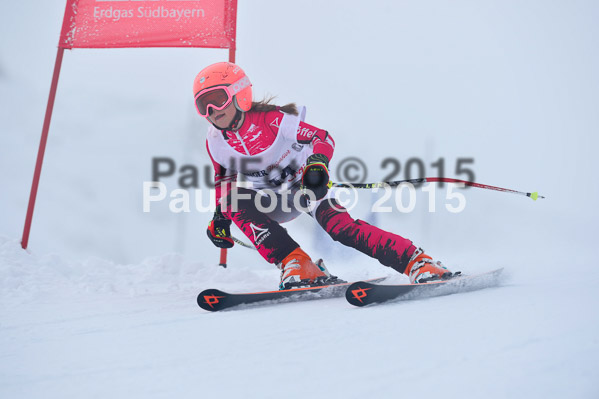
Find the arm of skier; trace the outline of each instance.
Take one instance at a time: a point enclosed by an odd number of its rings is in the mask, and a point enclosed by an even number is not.
[[[227,174],[227,169],[214,160],[207,145],[207,150],[214,168],[214,172],[216,209],[213,218],[210,222],[207,229],[207,235],[214,245],[220,248],[231,248],[234,244],[230,232],[231,220],[225,218],[221,211],[220,199],[224,196],[226,196],[231,189],[231,185],[237,180],[237,174]]]
[[[335,149],[335,143],[331,135],[325,130],[320,129],[301,121],[297,133],[297,141],[301,144],[309,144],[312,146],[314,154],[321,154],[327,157],[327,162],[331,160]]]
[[[302,175],[302,186],[306,189],[312,191],[318,201],[325,196],[329,187],[329,175],[328,166],[334,152],[335,143],[331,135],[326,131],[307,124],[302,121],[298,129],[297,142],[304,144],[310,144],[313,149],[313,154],[308,157],[305,168]]]

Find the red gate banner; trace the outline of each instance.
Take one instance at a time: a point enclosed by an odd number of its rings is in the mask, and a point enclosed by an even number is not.
[[[78,48],[159,47],[202,47],[235,49],[237,0],[68,0],[58,47],[67,49]]]

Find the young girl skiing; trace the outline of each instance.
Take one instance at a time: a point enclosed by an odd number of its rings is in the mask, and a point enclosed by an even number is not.
[[[234,244],[230,232],[231,221],[235,223],[268,262],[276,265],[281,271],[280,289],[329,284],[338,281],[336,277],[330,275],[322,262],[314,263],[280,224],[293,219],[303,212],[309,213],[334,240],[373,257],[381,263],[409,276],[412,284],[451,277],[452,273],[403,237],[380,229],[361,220],[355,219],[330,195],[328,165],[333,155],[335,143],[328,132],[303,122],[306,109],[290,104],[280,107],[272,105],[267,101],[253,102],[251,83],[241,68],[233,63],[222,62],[208,66],[196,76],[193,87],[197,112],[212,124],[207,135],[207,149],[215,169],[216,210],[207,230],[208,236],[217,247],[230,249]],[[238,174],[243,175],[252,188],[245,188],[235,184]]]

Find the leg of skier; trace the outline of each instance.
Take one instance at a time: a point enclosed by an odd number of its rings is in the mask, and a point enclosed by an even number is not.
[[[401,273],[408,275],[412,283],[421,283],[450,277],[452,273],[439,262],[435,262],[419,248],[415,247],[410,240],[378,228],[358,219],[353,219],[346,210],[334,198],[330,197],[321,202],[313,213],[314,217],[323,228],[333,239],[345,245],[356,249],[378,260],[381,264],[391,267]]]
[[[292,209],[283,210],[283,201],[277,196],[274,209],[266,213],[260,210],[269,209],[273,199],[267,196],[262,196],[252,189],[238,187],[226,196],[226,200],[221,203],[223,215],[234,222],[255,246],[260,254],[270,263],[277,265],[281,270],[281,276],[280,289],[287,289],[300,286],[328,284],[337,281],[336,277],[330,275],[322,263],[315,264],[311,259],[289,235],[279,222],[289,221],[302,212]],[[259,210],[257,204],[261,205]]]

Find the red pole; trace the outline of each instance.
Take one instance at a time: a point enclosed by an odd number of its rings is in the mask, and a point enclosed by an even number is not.
[[[223,248],[221,248],[220,253],[220,258],[219,265],[225,268],[227,267],[227,249]]]
[[[230,5],[232,12],[232,16],[231,27],[233,31],[233,38],[229,44],[229,62],[235,63],[236,40],[236,35],[237,7],[237,0],[231,0]]]
[[[46,145],[57,87],[62,61],[64,49],[59,46],[57,54],[47,107],[42,132],[32,184],[26,217],[21,244],[23,249],[27,248],[35,203]]]
[[[227,266],[227,249],[223,248],[220,251],[220,258],[219,265],[226,268]],[[229,62],[234,63],[235,63],[235,50],[236,52],[235,44],[233,41],[230,48],[229,49]],[[235,2],[234,8],[236,11],[236,0]],[[234,21],[236,21],[236,18],[234,18]]]

